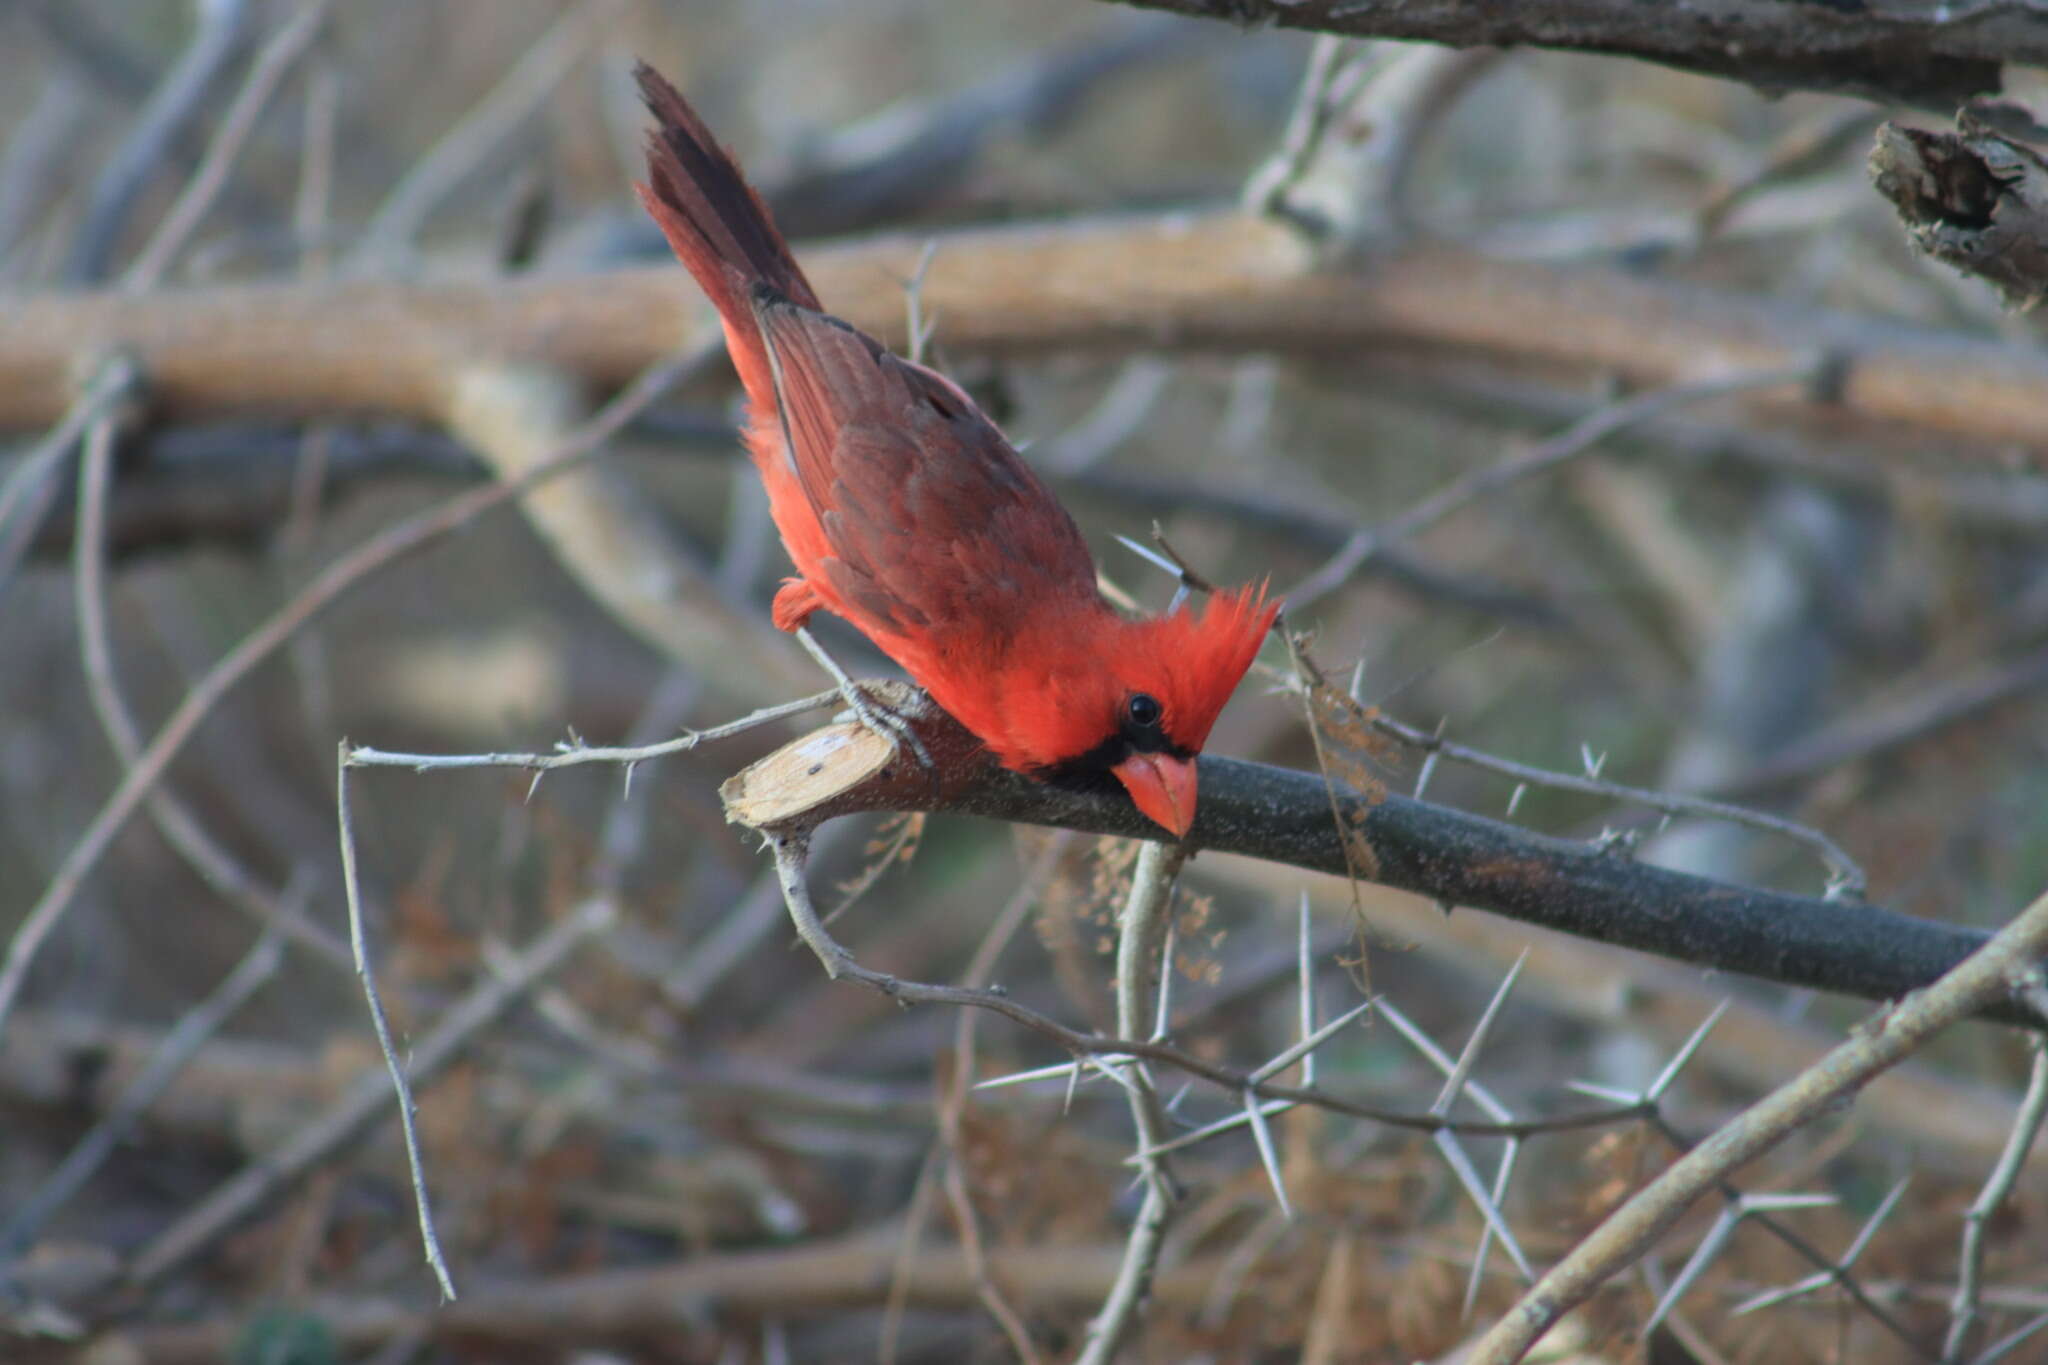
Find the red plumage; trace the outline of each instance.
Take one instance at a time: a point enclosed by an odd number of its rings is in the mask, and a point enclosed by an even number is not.
[[[857,626],[1006,766],[1042,780],[1077,786],[1123,784],[1145,814],[1184,835],[1195,813],[1194,759],[1279,609],[1257,588],[1217,594],[1201,611],[1182,608],[1145,621],[1121,618],[1098,596],[1092,558],[1069,514],[991,422],[956,385],[826,314],[755,192],[678,91],[644,63],[636,78],[658,125],[648,137],[649,182],[638,193],[679,258],[719,312],[727,344],[751,404],[745,442],[769,492],[772,515],[798,572],[775,595],[775,625],[794,631],[821,607]]]

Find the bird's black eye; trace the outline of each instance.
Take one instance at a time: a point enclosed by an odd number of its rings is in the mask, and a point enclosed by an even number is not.
[[[1162,716],[1162,705],[1149,694],[1139,693],[1131,695],[1127,703],[1127,716],[1132,725],[1140,729],[1152,729],[1158,725]]]

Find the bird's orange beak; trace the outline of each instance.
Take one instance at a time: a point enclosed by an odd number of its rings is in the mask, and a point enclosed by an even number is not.
[[[1168,754],[1134,754],[1111,770],[1127,790],[1139,810],[1178,837],[1185,837],[1193,821],[1196,807],[1197,771],[1194,761],[1175,758]]]

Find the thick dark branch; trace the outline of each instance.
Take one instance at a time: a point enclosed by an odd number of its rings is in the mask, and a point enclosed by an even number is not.
[[[1713,969],[1873,1000],[1894,1000],[1933,982],[1985,941],[1988,934],[1858,903],[1832,901],[1731,884],[1666,869],[1434,804],[1391,795],[1371,801],[1340,785],[1341,802],[1378,863],[1374,880],[1459,906],[1488,910],[1540,926]],[[935,775],[898,760],[887,742],[853,725],[835,726],[794,742],[731,779],[722,790],[730,819],[759,828],[799,828],[852,811],[931,809],[1114,835],[1155,838],[1161,832],[1120,797],[1063,792],[994,767],[947,717],[934,713],[916,722],[938,765]],[[1329,792],[1318,774],[1205,756],[1200,763],[1200,811],[1190,839],[1193,846],[1339,875],[1347,874],[1346,846],[1333,822]],[[2048,1019],[2015,999],[1987,1012],[1993,1019],[2044,1030]]]
[[[2002,62],[2048,62],[2048,15],[2018,0],[1938,4],[1920,0],[1702,0],[1691,3],[1646,3],[1642,0],[1523,0],[1510,4],[1484,4],[1471,0],[1123,0],[1128,3],[1244,25],[1266,25],[1359,37],[1422,40],[1458,47],[1527,45],[1632,57],[1706,75],[1740,80],[1771,92],[1812,89],[1946,109],[1974,95],[2000,90]]]

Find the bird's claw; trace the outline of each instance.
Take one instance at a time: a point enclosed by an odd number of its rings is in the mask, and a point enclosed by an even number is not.
[[[936,764],[925,745],[915,732],[908,718],[894,710],[870,699],[855,682],[841,686],[841,693],[855,719],[871,732],[889,741],[899,749],[907,749],[927,772],[936,772]]]

